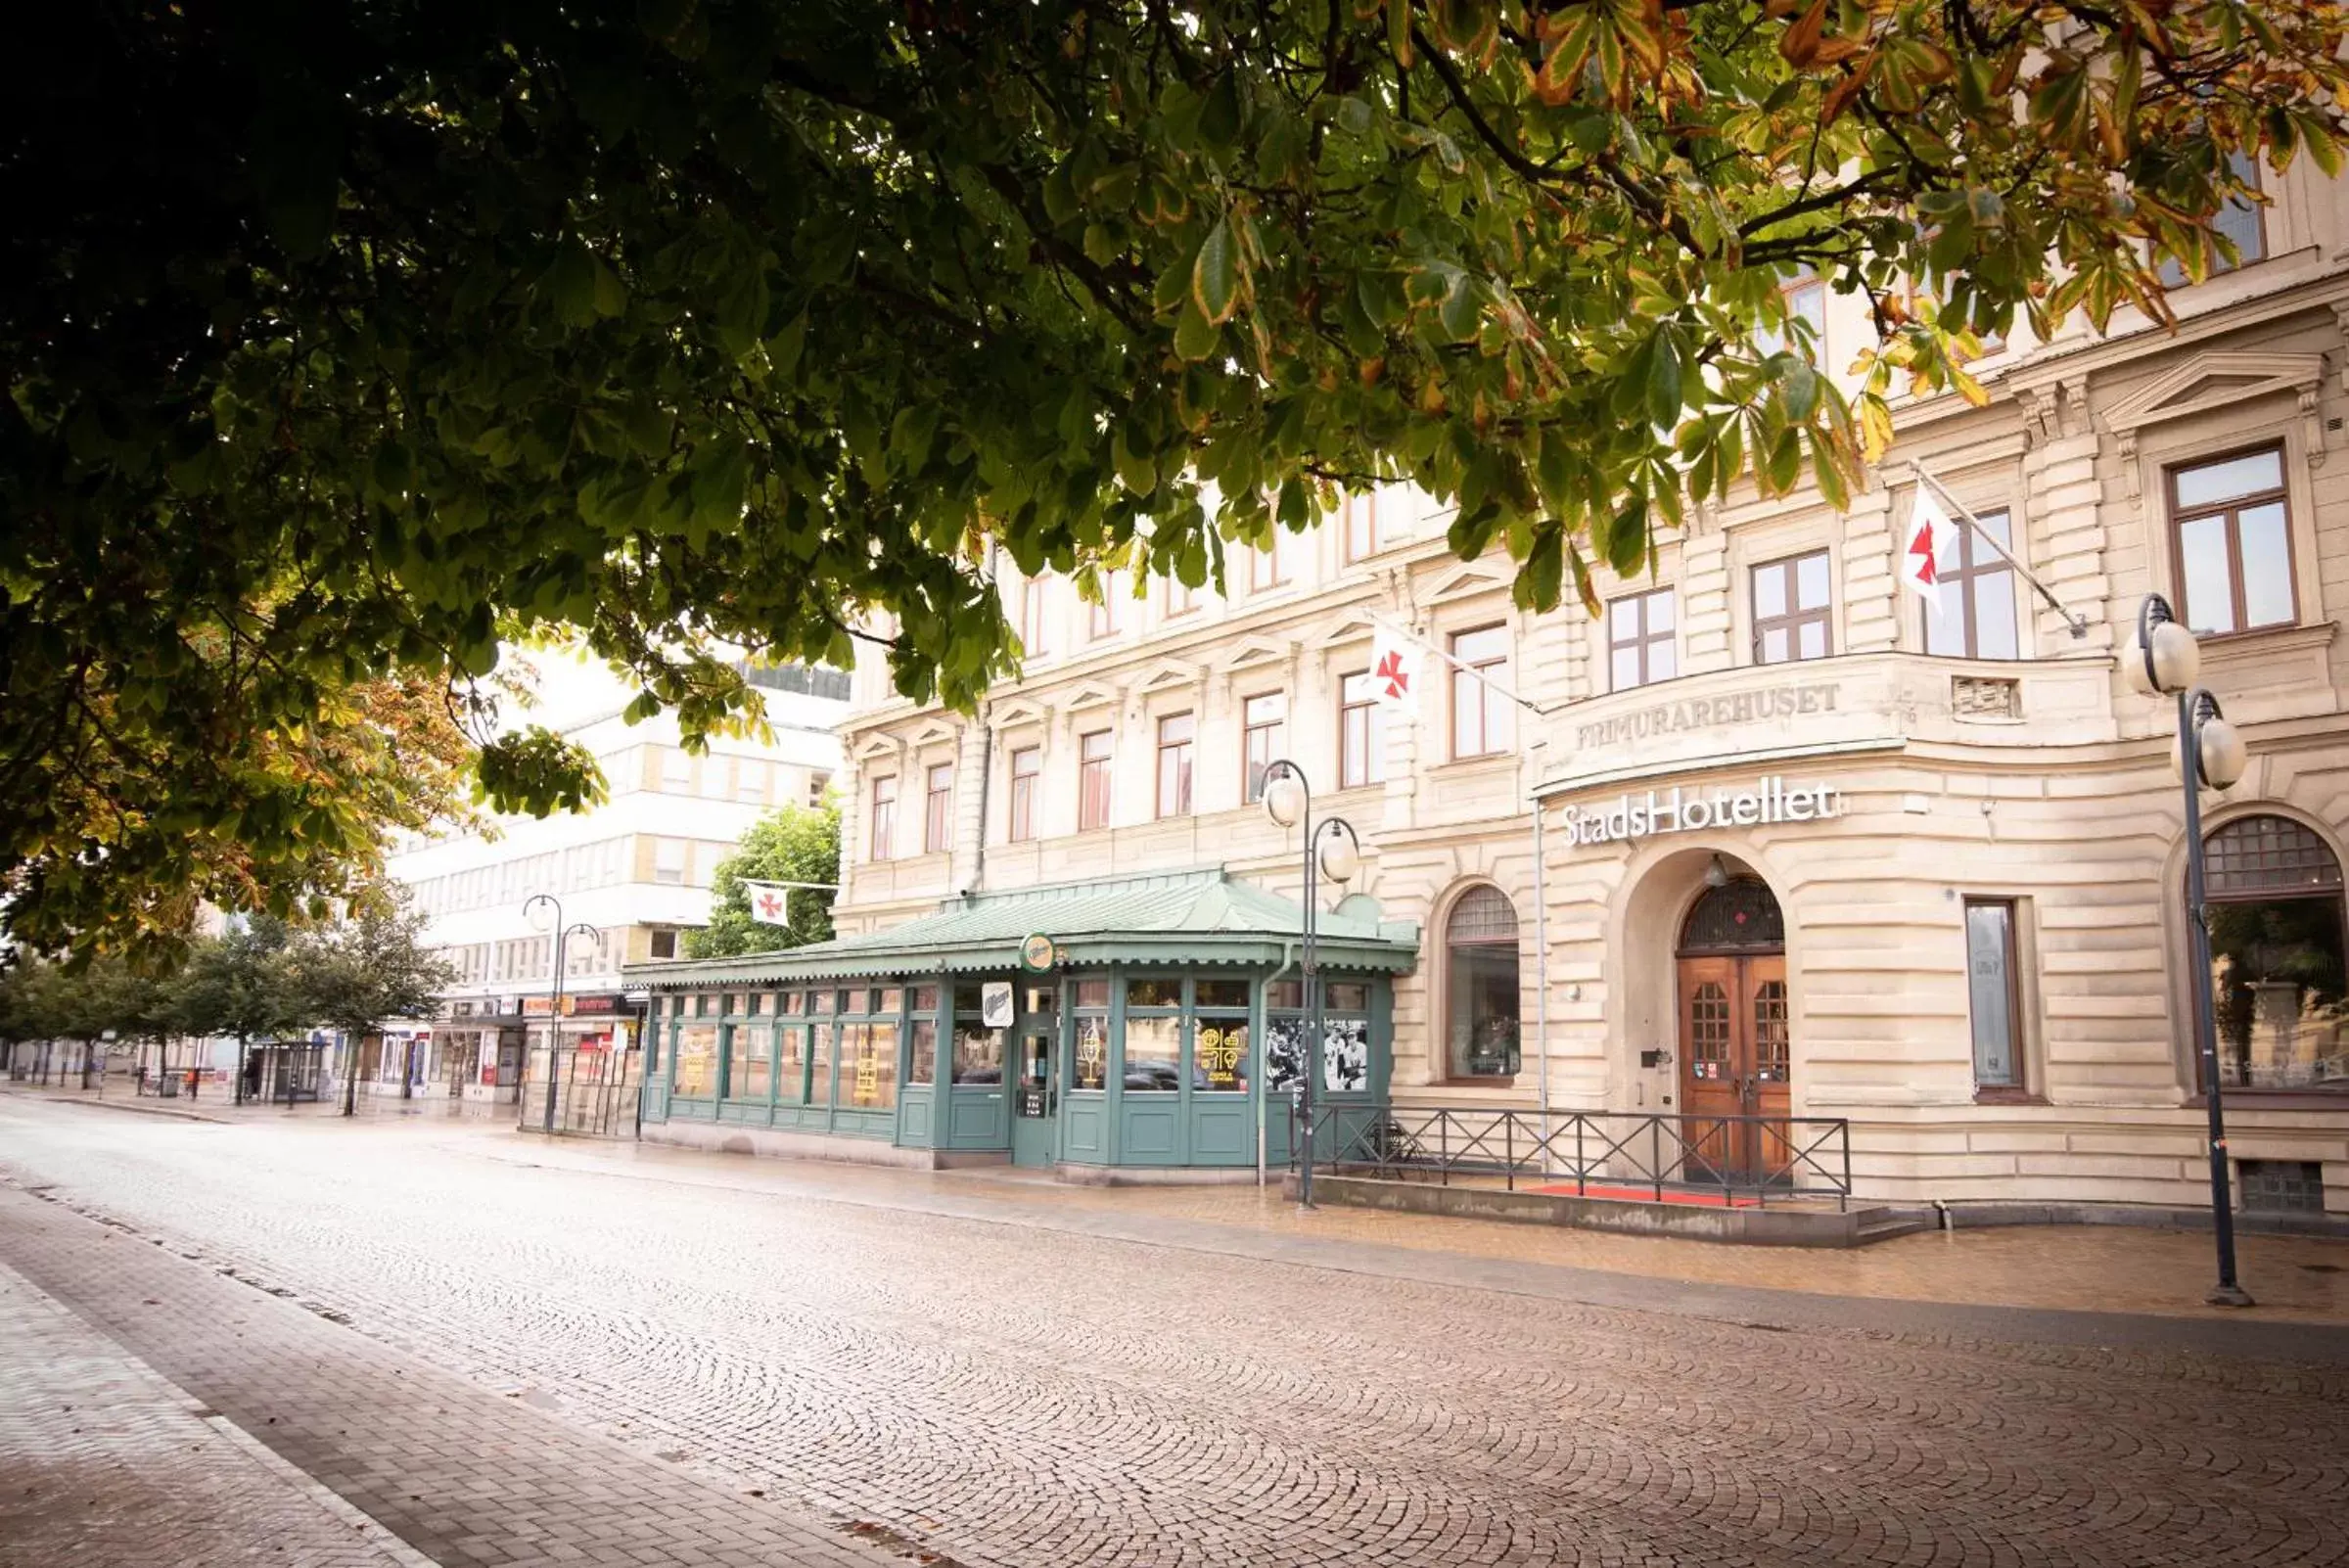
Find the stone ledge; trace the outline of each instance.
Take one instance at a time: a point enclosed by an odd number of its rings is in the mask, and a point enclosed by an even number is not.
[[[1335,1204],[1408,1213],[1548,1224],[1634,1234],[1753,1245],[1850,1248],[1929,1227],[1931,1210],[1871,1206],[1836,1212],[1816,1209],[1713,1207],[1318,1175],[1313,1185],[1317,1199]],[[1295,1175],[1284,1176],[1283,1193],[1296,1196]]]

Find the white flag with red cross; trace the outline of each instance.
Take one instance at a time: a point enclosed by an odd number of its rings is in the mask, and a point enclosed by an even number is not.
[[[1919,484],[1907,533],[1907,541],[1899,563],[1899,575],[1904,586],[1925,598],[1936,615],[1941,611],[1941,558],[1955,548],[1957,525],[1930,484]]]
[[[1420,648],[1413,642],[1381,623],[1374,630],[1369,680],[1373,701],[1383,708],[1411,710],[1417,705],[1422,661]]]
[[[780,884],[744,879],[743,886],[749,900],[752,917],[757,922],[780,926],[789,924],[789,888]]]

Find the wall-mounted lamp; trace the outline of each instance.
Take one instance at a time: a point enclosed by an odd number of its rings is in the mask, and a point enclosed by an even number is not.
[[[1720,889],[1726,887],[1730,880],[1730,876],[1719,853],[1714,853],[1710,858],[1703,877],[1705,885],[1712,889]]]

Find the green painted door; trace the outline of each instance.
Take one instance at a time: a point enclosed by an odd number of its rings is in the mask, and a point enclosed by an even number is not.
[[[1017,1028],[1012,1101],[1012,1146],[1014,1165],[1049,1169],[1055,1162],[1059,1084],[1056,1071],[1058,1036],[1057,1010],[1024,1011]]]

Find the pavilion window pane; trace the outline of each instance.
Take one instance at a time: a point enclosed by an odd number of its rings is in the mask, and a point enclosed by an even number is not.
[[[1129,1016],[1126,1019],[1123,1086],[1127,1092],[1174,1092],[1180,1088],[1182,1022],[1179,1016]]]

